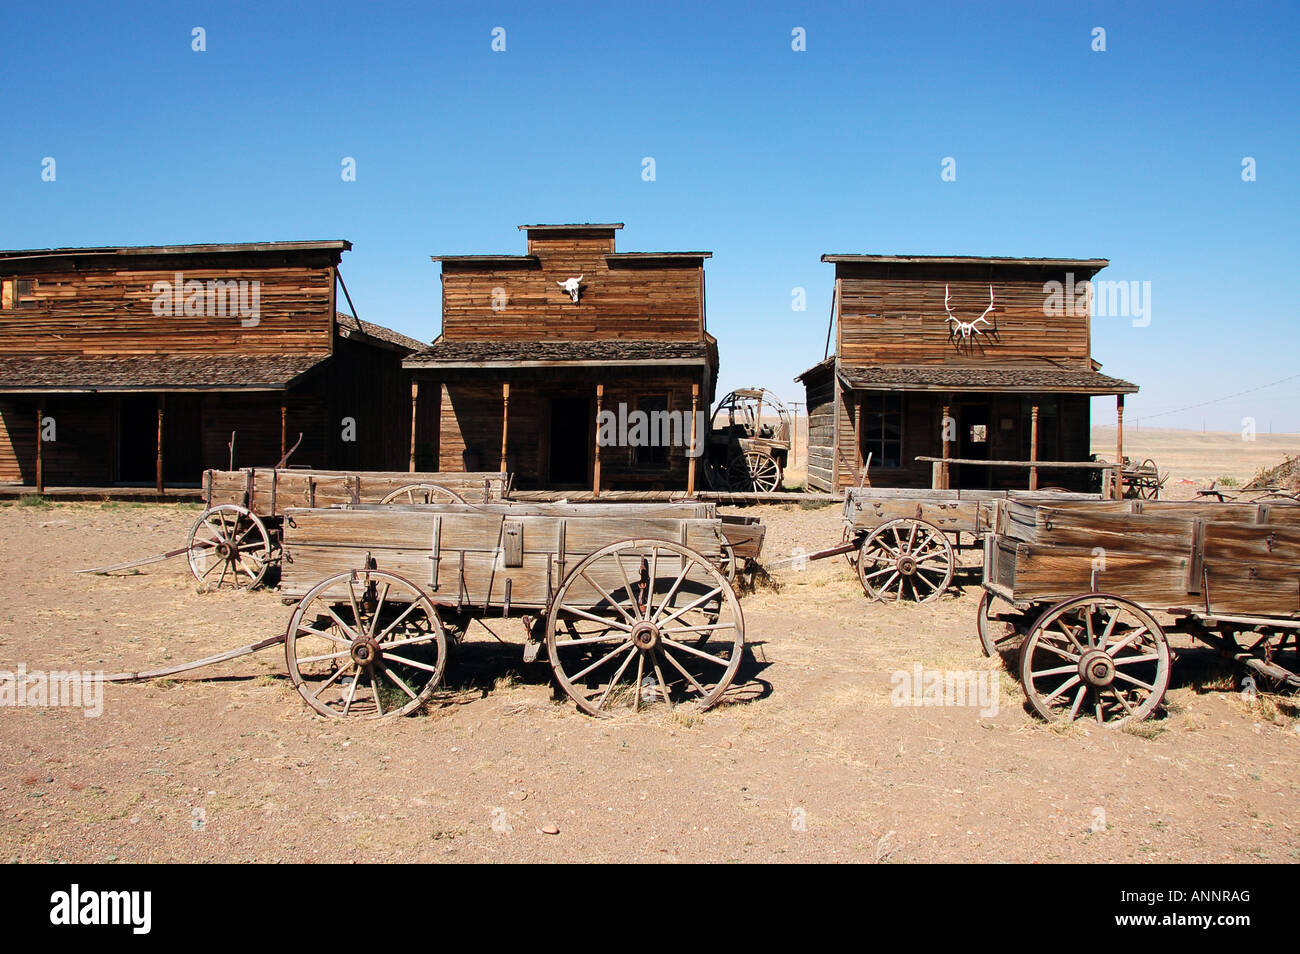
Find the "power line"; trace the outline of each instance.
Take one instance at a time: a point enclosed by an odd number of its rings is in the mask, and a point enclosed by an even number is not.
[[[1269,388],[1295,379],[1300,378],[1300,373],[1298,373],[1263,385],[1217,398],[1169,410],[1141,416],[1136,418],[1137,421],[1144,421],[1149,419],[1207,406]]]

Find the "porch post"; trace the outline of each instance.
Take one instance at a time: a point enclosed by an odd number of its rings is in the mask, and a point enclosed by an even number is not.
[[[692,387],[692,397],[690,443],[688,458],[688,482],[687,493],[693,497],[696,489],[697,463],[696,451],[699,447],[698,440],[697,417],[700,392],[700,386],[697,382]]]
[[[1036,462],[1038,458],[1039,418],[1039,404],[1033,404],[1031,411],[1031,434],[1030,461]],[[1029,471],[1029,490],[1037,490],[1038,484],[1038,472],[1036,467],[1031,467]]]
[[[416,468],[416,433],[417,403],[419,387],[418,382],[413,378],[411,385],[411,418],[409,460],[408,472],[414,472]]]
[[[1113,473],[1113,482],[1115,499],[1120,499],[1124,497],[1123,474],[1123,430],[1124,394],[1116,394],[1117,434],[1116,459],[1116,468]]]
[[[599,497],[601,481],[600,440],[600,428],[599,423],[602,410],[604,391],[604,384],[599,382],[596,386],[596,421],[593,466],[593,497]]]
[[[36,434],[35,483],[37,494],[44,493],[43,450],[43,439],[42,430],[44,414],[43,407],[38,405],[36,421]]]
[[[951,457],[950,441],[948,434],[948,423],[950,419],[951,404],[945,404],[942,408],[941,426],[942,444],[942,456],[944,460],[941,472],[941,489],[948,489],[950,485],[950,465],[947,460]]]
[[[500,471],[503,473],[507,471],[508,416],[509,412],[510,388],[509,382],[502,382],[503,416],[500,455]]]
[[[282,394],[280,405],[280,460],[284,460],[286,449],[287,417],[287,394]]]
[[[859,392],[856,396],[855,417],[854,421],[855,471],[853,475],[853,482],[856,486],[861,483],[861,473],[863,465],[863,456],[861,446],[861,425],[865,401],[863,392]]]
[[[156,487],[158,494],[163,493],[164,488],[163,465],[164,467],[163,448],[164,415],[165,403],[165,394],[160,393],[157,398],[157,434]]]

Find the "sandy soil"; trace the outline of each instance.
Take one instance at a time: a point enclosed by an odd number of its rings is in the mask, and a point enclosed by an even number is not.
[[[703,715],[655,711],[603,721],[587,717],[553,693],[546,663],[524,666],[518,652],[478,629],[450,656],[448,691],[427,716],[356,726],[313,716],[284,677],[283,656],[273,650],[174,681],[106,686],[104,712],[96,719],[66,708],[0,710],[0,856],[11,861],[365,860],[940,861],[1295,861],[1300,855],[1296,709],[1273,696],[1247,701],[1207,652],[1180,653],[1168,717],[1131,732],[1049,727],[1026,715],[1018,686],[1003,672],[993,716],[972,707],[891,706],[891,674],[917,665],[944,670],[998,671],[979,651],[972,627],[977,588],[922,607],[869,605],[841,557],[780,573],[781,590],[760,589],[743,600],[752,655],[731,701]],[[178,560],[114,578],[71,575],[74,568],[168,549],[181,540],[196,511],[180,506],[69,505],[0,507],[0,550],[6,555],[5,608],[0,614],[0,668],[124,670],[195,658],[282,631],[291,613],[275,592],[199,594]],[[837,509],[766,508],[770,556],[839,539]],[[502,623],[497,632],[517,640],[518,624]]]

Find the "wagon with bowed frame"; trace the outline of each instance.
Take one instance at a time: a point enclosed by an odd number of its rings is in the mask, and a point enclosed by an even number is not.
[[[993,506],[1005,500],[1025,503],[1100,500],[1100,495],[1059,491],[915,489],[858,487],[847,490],[844,507],[842,545],[829,551],[846,553],[867,596],[877,601],[896,602],[908,599],[924,603],[944,593],[951,584],[961,550],[979,548],[992,527]]]
[[[998,507],[994,532],[986,536],[982,600],[978,612],[978,630],[985,653],[1014,660],[1017,647],[1019,676],[1031,708],[1046,720],[1061,721],[1089,718],[1106,725],[1142,720],[1158,709],[1170,681],[1171,653],[1168,634],[1180,632],[1238,662],[1266,685],[1290,691],[1300,688],[1300,506],[1292,502],[1250,503],[1132,501],[1029,505],[1009,500]]]
[[[742,661],[745,633],[738,596],[720,569],[726,539],[713,505],[534,504],[356,506],[286,510],[283,525],[281,592],[298,603],[285,635],[286,662],[292,682],[312,709],[325,716],[378,717],[414,712],[430,698],[443,678],[449,645],[477,618],[522,616],[526,624],[525,660],[536,658],[544,647],[558,685],[586,712],[600,716],[615,710],[693,703],[702,710],[714,706],[728,690]]]
[[[512,483],[507,473],[453,472],[354,472],[271,467],[254,467],[231,471],[205,470],[202,487],[205,509],[192,526],[184,550],[193,576],[200,584],[214,588],[228,586],[247,590],[261,583],[269,569],[279,562],[282,517],[287,509],[368,503],[484,503],[505,498]]]

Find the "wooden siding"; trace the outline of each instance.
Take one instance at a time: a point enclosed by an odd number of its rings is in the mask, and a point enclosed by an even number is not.
[[[850,270],[840,274],[839,320],[837,324],[837,352],[843,365],[854,366],[954,364],[1002,366],[1040,364],[1042,358],[1054,359],[1063,367],[1084,370],[1090,369],[1090,329],[1088,315],[1045,316],[1044,282],[1050,279],[1064,280],[1065,274],[1011,278],[997,274],[976,279],[945,276],[941,272],[921,277],[912,270],[888,277],[854,277]],[[963,321],[974,321],[988,305],[990,281],[993,287],[995,309],[986,319],[994,326],[980,325],[982,332],[964,343],[954,341],[945,309],[945,284],[950,289],[952,313]]]
[[[0,355],[247,354],[330,354],[333,332],[332,297],[335,273],[328,267],[275,267],[187,268],[182,261],[175,269],[97,269],[36,273],[35,307],[0,309]],[[256,327],[242,328],[239,316],[160,316],[154,314],[155,282],[173,283],[179,270],[187,281],[259,281],[259,319]],[[12,275],[0,260],[0,278]]]
[[[810,375],[806,381],[806,402],[808,410],[808,458],[806,484],[808,489],[829,492],[833,490],[833,457],[835,438],[835,418],[834,411],[836,396],[833,373],[828,370]]]

